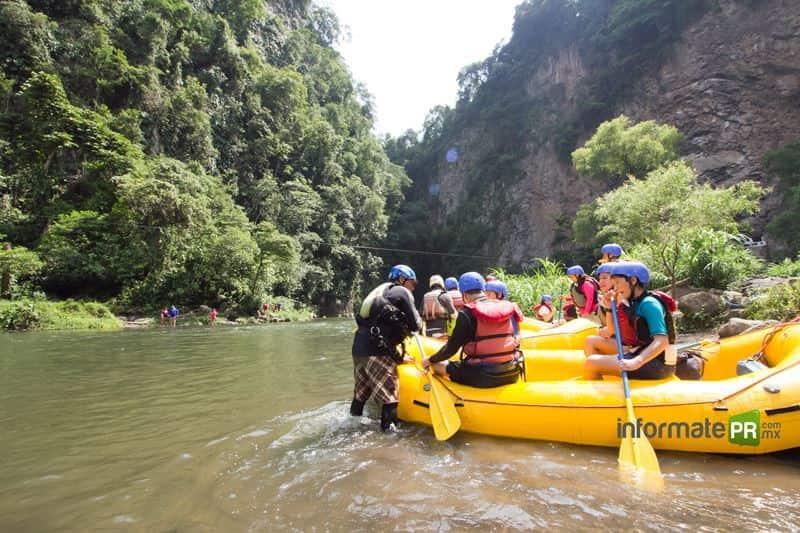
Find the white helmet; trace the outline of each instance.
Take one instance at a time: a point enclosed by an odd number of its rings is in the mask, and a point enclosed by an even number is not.
[[[437,285],[444,289],[445,285],[443,277],[440,275],[432,275],[429,280],[429,287],[432,288]]]

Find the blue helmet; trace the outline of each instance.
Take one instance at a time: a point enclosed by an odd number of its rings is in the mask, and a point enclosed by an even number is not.
[[[498,280],[494,280],[486,283],[485,290],[495,292],[501,296],[501,299],[508,299],[508,290],[506,284]]]
[[[545,294],[541,296],[541,303],[551,303],[552,301],[552,296],[547,294]]]
[[[595,272],[597,276],[599,276],[604,273],[609,273],[607,274],[613,275],[613,267],[616,263],[607,262],[600,265]]]
[[[409,267],[405,265],[400,264],[392,267],[389,273],[388,279],[391,281],[394,281],[401,277],[407,280],[417,280],[416,275],[414,271]]]
[[[480,291],[484,290],[486,285],[483,276],[476,272],[468,272],[461,275],[458,281],[458,284],[461,292]]]
[[[649,283],[650,275],[648,268],[642,263],[634,261],[625,261],[621,262],[613,263],[612,272],[611,270],[612,276],[619,276],[628,278],[632,277],[636,277],[640,284],[645,286]]]
[[[602,254],[606,254],[612,257],[620,257],[622,254],[622,248],[619,244],[613,243],[609,243],[602,246],[601,251]]]
[[[445,289],[448,290],[457,290],[459,289],[458,280],[454,277],[448,277],[445,281]]]
[[[566,275],[574,275],[580,277],[585,276],[585,272],[583,268],[579,265],[575,265],[570,267],[566,270]]]

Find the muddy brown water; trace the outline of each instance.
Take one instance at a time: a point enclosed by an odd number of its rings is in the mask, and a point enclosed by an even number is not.
[[[615,450],[459,434],[447,443],[437,442],[428,428],[405,425],[398,434],[380,434],[375,419],[351,419],[347,414],[352,385],[350,355],[351,321],[335,320],[253,327],[156,329],[110,333],[41,333],[0,335],[0,532],[83,531],[231,531],[512,530],[533,528],[683,530],[723,529],[796,530],[800,527],[800,454],[791,452],[773,456],[744,458],[658,452],[667,487],[660,495],[641,493],[619,480]]]

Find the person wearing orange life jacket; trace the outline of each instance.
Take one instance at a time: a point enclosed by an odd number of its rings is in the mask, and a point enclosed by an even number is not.
[[[445,288],[450,296],[454,306],[457,312],[463,309],[464,305],[462,296],[459,288],[457,279],[454,277],[448,277],[445,281]]]
[[[432,366],[437,375],[448,376],[451,381],[479,388],[489,388],[514,383],[518,380],[520,373],[519,350],[519,341],[513,330],[512,318],[520,322],[523,318],[516,304],[503,300],[489,300],[484,292],[486,284],[482,276],[475,272],[469,272],[462,275],[458,281],[466,306],[458,314],[454,329],[447,342],[442,348],[429,358],[422,359],[424,369]],[[461,350],[461,361],[446,361],[452,356]]]
[[[425,325],[425,335],[433,337],[442,337],[448,334],[450,322],[455,320],[457,311],[449,294],[445,289],[443,277],[439,275],[432,275],[429,280],[429,285],[430,289],[423,297],[421,308],[421,315]]]
[[[535,319],[545,322],[552,323],[555,316],[555,312],[552,301],[552,296],[545,294],[541,296],[540,303],[531,308]]]
[[[588,357],[584,366],[584,379],[598,379],[605,375],[621,375],[622,370],[628,372],[629,378],[650,380],[667,378],[675,374],[675,352],[674,347],[675,331],[672,313],[676,308],[671,297],[658,291],[650,292],[647,287],[651,273],[641,262],[627,261],[614,263],[611,272],[615,295],[622,301],[629,301],[626,312],[636,334],[636,346],[631,350],[625,352],[623,360],[619,361],[615,355],[592,355]]]
[[[600,324],[600,321],[596,313],[598,306],[598,293],[599,285],[595,279],[586,275],[583,269],[580,265],[575,265],[568,268],[566,273],[571,282],[570,289],[570,293],[576,306],[578,316]]]

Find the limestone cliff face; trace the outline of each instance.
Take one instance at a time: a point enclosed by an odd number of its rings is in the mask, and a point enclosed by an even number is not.
[[[719,8],[707,13],[686,30],[672,52],[656,71],[638,80],[630,96],[617,107],[616,114],[625,113],[636,121],[652,119],[675,125],[685,137],[681,155],[692,162],[702,179],[724,186],[745,179],[755,179],[772,186],[763,172],[762,159],[766,152],[800,138],[800,3],[796,0],[762,0],[751,7],[738,0],[719,0]],[[504,193],[507,204],[514,206],[512,217],[487,221],[497,228],[496,244],[484,246],[487,253],[499,255],[504,264],[517,264],[570,247],[564,234],[578,205],[604,193],[603,185],[580,178],[569,164],[558,158],[552,142],[524,146],[523,177],[516,187]],[[575,48],[566,48],[543,61],[531,73],[525,90],[533,98],[546,96],[556,114],[570,112],[576,104],[577,89],[592,76]],[[459,146],[462,157],[454,165],[443,162],[436,175],[440,185],[440,216],[458,208],[471,161],[491,151],[507,148],[492,145],[484,131],[487,126],[477,124],[452,143]],[[753,222],[754,233],[759,237],[778,199],[774,193],[764,201],[761,212]],[[587,130],[579,133],[579,143],[584,142],[593,131]],[[492,193],[492,183],[487,183],[487,195]]]
[[[624,105],[622,111],[638,119],[651,118],[676,125],[685,136],[683,155],[693,163],[701,178],[720,185],[728,185],[744,179],[755,179],[772,186],[763,170],[762,161],[765,152],[800,138],[800,3],[792,0],[774,0],[761,3],[756,9],[751,9],[738,2],[720,2],[721,11],[708,14],[688,31],[675,50],[674,58],[662,67],[657,76],[644,80],[636,98]],[[764,200],[761,212],[754,222],[754,231],[760,232],[772,214],[777,198],[774,194]]]

